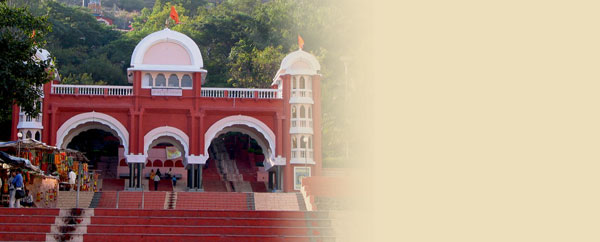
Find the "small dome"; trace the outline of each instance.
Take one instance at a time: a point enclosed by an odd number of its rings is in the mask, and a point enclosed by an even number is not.
[[[311,54],[302,50],[297,50],[287,55],[282,61],[279,69],[273,81],[272,85],[279,83],[280,77],[282,75],[317,75],[320,70],[320,65],[316,58]]]
[[[155,32],[147,36],[138,43],[133,52],[129,70],[144,70],[167,71],[185,71],[194,72],[203,71],[203,61],[200,50],[194,41],[186,35],[166,28],[160,31]]]
[[[291,53],[286,56],[282,61],[280,66],[280,70],[284,70],[282,74],[309,74],[313,75],[320,71],[320,65],[316,58],[311,54],[302,50],[298,50]]]

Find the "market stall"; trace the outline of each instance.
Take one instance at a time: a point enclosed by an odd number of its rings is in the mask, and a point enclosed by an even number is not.
[[[87,164],[88,160],[81,152],[69,149],[63,149],[52,146],[30,139],[26,139],[19,141],[13,141],[0,143],[0,161],[5,170],[0,172],[2,179],[4,185],[8,178],[6,169],[20,169],[23,173],[25,186],[33,196],[36,207],[55,207],[59,188],[63,188],[68,182],[68,171],[73,170],[81,179],[81,185],[80,189],[83,191],[97,191],[97,176],[89,172]],[[18,157],[12,156],[6,153],[18,154]]]

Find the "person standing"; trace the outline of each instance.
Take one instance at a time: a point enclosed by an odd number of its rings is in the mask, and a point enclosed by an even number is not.
[[[12,182],[15,188],[15,190],[13,193],[12,198],[15,198],[14,200],[14,204],[13,207],[19,208],[21,207],[20,200],[21,202],[21,198],[17,198],[16,199],[14,193],[15,195],[16,191],[23,190],[23,178],[20,170],[17,170],[17,173],[15,177]]]
[[[10,172],[10,176],[8,180],[9,188],[9,197],[10,195],[9,203],[9,207],[12,208],[14,207],[15,197],[15,188],[13,182],[13,181],[15,178],[15,173],[16,172],[12,171]]]
[[[69,190],[74,190],[77,177],[76,173],[72,170],[70,170],[68,174],[69,184]]]
[[[176,187],[177,182],[177,178],[174,176],[172,176],[171,179],[172,179],[173,187]]]
[[[155,174],[153,181],[154,179],[154,183],[155,191],[157,191],[158,185],[160,180],[160,176],[157,174],[156,176]]]

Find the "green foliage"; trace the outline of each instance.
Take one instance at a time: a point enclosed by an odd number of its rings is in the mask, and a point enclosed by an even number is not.
[[[91,75],[87,73],[82,73],[84,74],[70,74],[67,76],[63,76],[62,80],[61,78],[61,83],[64,84],[89,85],[103,85],[108,84],[102,81],[98,81],[98,82],[94,81]]]
[[[4,3],[0,3],[0,54],[0,76],[3,76],[0,80],[0,119],[4,120],[10,117],[11,108],[13,103],[21,106],[23,111],[32,116],[36,116],[39,112],[39,105],[35,105],[41,95],[41,91],[38,87],[51,80],[53,69],[51,65],[51,59],[43,60],[35,57],[36,50],[45,44],[44,38],[51,29],[45,17],[36,17],[27,10],[22,8],[13,8]],[[35,36],[31,36],[35,29]]]

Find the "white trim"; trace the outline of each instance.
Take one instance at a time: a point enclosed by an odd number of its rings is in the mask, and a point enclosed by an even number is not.
[[[136,46],[132,54],[130,65],[133,67],[139,68],[143,62],[143,58],[149,48],[158,43],[169,42],[177,44],[181,46],[186,50],[189,55],[192,64],[188,67],[194,67],[197,71],[203,67],[203,61],[201,53],[198,47],[194,41],[186,35],[176,31],[174,31],[167,28],[164,29],[150,34],[140,41]]]
[[[127,154],[129,155],[125,155],[127,164],[128,163],[140,163],[145,164],[147,156],[139,154],[141,155]]]
[[[201,155],[195,156],[197,155],[190,155],[186,158],[188,159],[184,159],[184,167],[188,165],[189,164],[197,164],[204,165],[209,157],[208,155]]]
[[[181,72],[196,72],[207,73],[207,70],[203,69],[200,67],[188,65],[158,65],[142,64],[138,64],[134,67],[130,67],[126,70],[129,71],[154,71],[158,72],[160,71]]]
[[[209,128],[205,134],[205,141],[204,154],[208,154],[208,149],[210,145],[212,140],[221,132],[225,129],[230,127],[234,125],[244,125],[254,129],[263,135],[267,142],[269,147],[266,151],[263,147],[263,153],[267,159],[274,159],[275,143],[276,138],[274,132],[265,124],[261,121],[255,118],[249,116],[241,115],[235,115],[226,117],[216,122]],[[260,140],[254,137],[258,137],[250,132],[242,132],[249,135],[254,138],[257,142],[261,142]]]
[[[92,111],[93,112],[82,113],[74,116],[69,119],[62,124],[56,133],[56,147],[66,148],[65,138],[69,135],[70,131],[85,123],[96,122],[105,125],[115,132],[121,141],[124,148],[124,153],[127,154],[128,152],[129,138],[129,134],[127,129],[121,123],[121,122],[109,115],[103,113]]]
[[[174,127],[168,126],[163,126],[154,129],[148,132],[144,137],[144,155],[147,155],[148,150],[151,143],[155,140],[161,137],[171,137],[175,139],[180,142],[180,143],[184,148],[185,157],[189,156],[189,137],[181,130]]]

